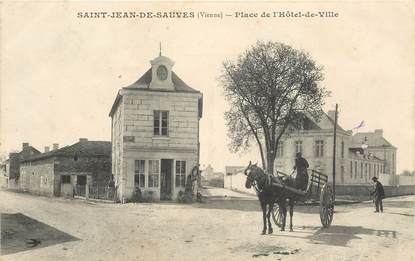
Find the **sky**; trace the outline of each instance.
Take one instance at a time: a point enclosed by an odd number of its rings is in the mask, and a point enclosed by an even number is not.
[[[0,127],[1,153],[19,150],[22,142],[28,142],[39,150],[58,142],[61,146],[70,145],[82,138],[93,140],[110,140],[111,133],[109,112],[118,90],[134,82],[151,67],[149,61],[158,56],[161,41],[163,54],[175,62],[173,69],[187,84],[202,92],[204,97],[204,115],[200,122],[201,163],[212,165],[216,171],[224,171],[224,165],[244,165],[259,158],[255,150],[242,155],[229,153],[224,116],[227,107],[218,78],[223,60],[234,59],[257,41],[278,41],[307,52],[324,68],[325,78],[323,84],[331,93],[324,107],[327,112],[339,104],[339,123],[345,129],[351,129],[365,120],[362,132],[383,129],[385,138],[398,148],[396,171],[415,170],[415,102],[414,3],[410,1],[390,2],[369,1],[359,2],[314,2],[310,1],[260,3],[246,2],[205,2],[195,3],[179,2],[147,3],[77,2],[5,2],[1,3],[0,52]],[[338,18],[246,18],[224,17],[220,19],[207,18],[179,19],[96,19],[77,18],[77,12],[110,12],[187,11],[232,14],[236,12],[255,13],[278,11],[308,12],[330,11],[339,13]]]

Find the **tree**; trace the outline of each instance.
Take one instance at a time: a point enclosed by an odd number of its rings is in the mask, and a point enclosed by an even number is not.
[[[225,61],[219,79],[224,90],[225,99],[230,103],[230,109],[225,112],[225,118],[228,129],[228,135],[231,141],[229,147],[232,152],[245,151],[255,141],[259,148],[263,168],[267,170],[267,174],[273,174],[276,154],[282,135],[288,130],[300,128],[305,116],[318,120],[322,113],[323,100],[329,93],[319,84],[324,78],[321,68],[308,54],[281,43],[259,41],[238,57],[235,62]]]

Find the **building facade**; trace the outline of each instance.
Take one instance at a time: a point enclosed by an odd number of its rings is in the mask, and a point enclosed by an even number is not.
[[[111,176],[111,146],[110,142],[100,141],[89,141],[86,139],[80,139],[78,143],[58,149],[56,146],[54,150],[35,155],[22,161],[20,167],[20,188],[25,191],[35,194],[50,196],[73,196],[74,193],[83,196],[93,187],[97,185],[103,187],[107,185]]]
[[[22,161],[30,157],[40,154],[41,152],[39,151],[28,143],[26,143],[26,142],[22,144],[22,148],[21,152],[9,153],[9,158],[6,160],[5,165],[5,174],[8,180],[8,188],[13,189],[19,189],[20,187],[20,167],[21,161]]]
[[[338,125],[336,135],[336,184],[366,184],[370,183],[373,176],[381,177],[385,184],[393,184],[396,174],[396,147],[392,146],[383,136],[382,130],[376,130],[372,133],[357,133],[353,135],[352,130],[346,131]],[[277,156],[275,163],[275,169],[288,174],[292,174],[296,152],[301,152],[303,157],[306,158],[310,165],[309,169],[314,169],[327,175],[332,182],[333,164],[334,122],[334,111],[329,111],[329,114],[323,114],[319,122],[317,122],[307,117],[304,120],[303,128],[287,134],[283,136],[278,147]]]
[[[157,200],[162,199],[171,199],[176,198],[179,191],[184,191],[187,177],[191,174],[192,170],[199,165],[199,121],[202,116],[202,94],[185,83],[172,71],[173,61],[162,55],[151,61],[151,68],[139,79],[134,84],[120,89],[110,112],[112,123],[112,172],[115,178],[115,182],[118,188],[117,195],[120,200],[132,198],[138,187],[144,193]]]

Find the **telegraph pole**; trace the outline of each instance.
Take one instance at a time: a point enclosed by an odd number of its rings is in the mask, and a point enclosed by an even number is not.
[[[333,172],[332,170],[333,176],[333,192],[335,198],[335,187],[336,181],[335,177],[336,171],[336,135],[337,127],[338,109],[338,104],[336,104],[335,111],[335,117],[334,122],[335,120],[334,127],[334,132],[333,149]]]

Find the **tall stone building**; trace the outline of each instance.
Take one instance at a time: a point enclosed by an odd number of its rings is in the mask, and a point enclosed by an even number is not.
[[[393,184],[396,176],[396,148],[387,141],[383,136],[383,130],[376,130],[372,133],[357,133],[353,134],[351,130],[346,131],[341,126],[337,125],[336,152],[336,184],[366,184],[370,183],[373,176],[382,177],[382,181],[386,184]],[[334,139],[333,137],[334,131],[334,111],[329,111],[328,114],[324,113],[319,121],[317,122],[308,117],[304,118],[304,122],[301,130],[298,130],[283,136],[278,148],[275,169],[291,175],[293,169],[295,156],[296,152],[301,152],[303,156],[309,162],[310,168],[321,172],[328,175],[330,182],[332,178],[333,146]]]
[[[140,77],[135,83],[119,90],[109,115],[112,120],[112,171],[115,178],[115,182],[118,187],[117,192],[119,200],[131,198],[137,188],[154,199],[169,199],[176,198],[179,191],[184,191],[187,176],[191,173],[193,168],[199,164],[199,121],[202,116],[202,93],[190,87],[171,70],[175,62],[162,55],[151,61],[151,68]]]

